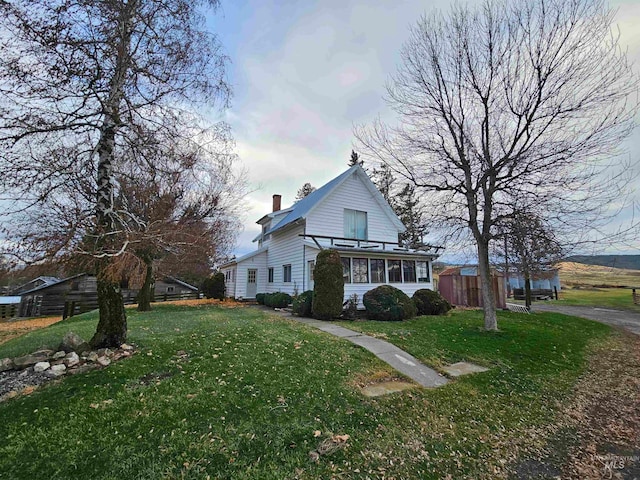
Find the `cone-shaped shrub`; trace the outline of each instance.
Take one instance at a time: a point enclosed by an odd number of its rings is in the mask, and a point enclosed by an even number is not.
[[[315,318],[326,320],[339,317],[342,311],[344,291],[343,268],[339,253],[335,250],[328,249],[322,251],[317,255],[314,273],[314,289],[312,305],[312,311]]]
[[[406,319],[412,318],[416,316],[416,307],[411,299],[405,293],[398,289],[389,285],[382,285],[365,293],[363,297],[363,303],[366,309],[367,318],[371,320],[392,321],[400,321]]]

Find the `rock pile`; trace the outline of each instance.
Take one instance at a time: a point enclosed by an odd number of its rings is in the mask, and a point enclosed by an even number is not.
[[[0,359],[0,401],[15,396],[21,391],[28,387],[32,387],[63,376],[87,372],[94,369],[106,367],[111,363],[130,356],[134,353],[134,346],[123,344],[117,349],[102,348],[94,351],[90,350],[89,344],[76,334],[71,332],[65,335],[57,351],[44,349],[20,357]]]

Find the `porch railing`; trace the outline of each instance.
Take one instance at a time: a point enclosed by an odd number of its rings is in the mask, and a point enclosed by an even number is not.
[[[389,250],[403,252],[407,252],[411,250],[398,242],[394,242],[377,240],[367,240],[351,238],[330,236],[310,234],[300,234],[299,236],[312,239],[319,249],[322,250],[326,247],[321,244],[318,240],[328,240],[329,246],[345,247],[366,249],[373,248],[378,248],[382,247],[383,250]],[[443,249],[445,247],[426,244],[422,246],[430,250],[425,252],[428,253],[437,254],[439,250]],[[348,243],[339,243],[341,242],[350,242]],[[386,247],[390,245],[390,249]]]

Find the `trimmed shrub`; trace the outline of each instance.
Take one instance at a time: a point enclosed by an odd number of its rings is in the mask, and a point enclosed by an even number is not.
[[[312,312],[314,317],[319,319],[328,320],[339,317],[342,312],[344,291],[343,268],[339,253],[335,250],[327,249],[319,252],[316,259],[316,263],[314,271],[314,287],[312,305]]]
[[[294,314],[305,317],[310,317],[312,312],[312,307],[313,291],[309,290],[304,292],[296,297],[293,301],[292,309]]]
[[[289,294],[282,292],[278,292],[274,293],[269,293],[265,294],[264,303],[268,306],[274,308],[284,308],[288,306],[292,303],[292,298]]]
[[[444,315],[452,308],[448,301],[441,296],[438,292],[427,289],[420,289],[415,292],[412,299],[417,309],[418,315]]]
[[[256,296],[256,302],[261,305],[265,305],[265,293],[257,293]]]
[[[382,285],[365,293],[363,297],[363,303],[366,309],[368,319],[384,321],[400,321],[406,319],[412,318],[416,316],[416,307],[411,299],[405,293],[398,289],[389,285]]]
[[[202,290],[206,298],[212,298],[222,300],[224,300],[225,296],[225,276],[222,272],[218,272],[204,280],[202,287]]]

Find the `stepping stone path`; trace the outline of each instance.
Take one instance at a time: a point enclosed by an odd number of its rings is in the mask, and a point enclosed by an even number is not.
[[[415,387],[415,385],[407,382],[389,381],[366,386],[361,391],[365,396],[370,397],[375,397],[398,392],[413,388]]]
[[[366,349],[404,375],[410,378],[420,385],[427,388],[434,388],[447,384],[449,380],[436,371],[424,365],[416,358],[392,344],[383,340],[371,337],[355,331],[328,322],[300,317],[291,316],[292,319],[300,322],[349,341]]]
[[[488,371],[488,368],[482,367],[471,363],[465,362],[458,362],[441,368],[450,376],[453,377],[458,377],[464,375],[483,372]]]

